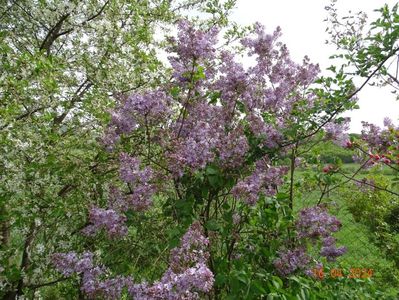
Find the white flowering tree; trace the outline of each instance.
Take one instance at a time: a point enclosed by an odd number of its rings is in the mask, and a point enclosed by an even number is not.
[[[185,10],[200,10],[210,13],[209,23],[226,24],[226,16],[235,1],[168,1],[162,0],[140,1],[111,0],[63,1],[10,1],[1,1],[0,16],[0,154],[0,294],[8,300],[23,294],[32,295],[40,288],[54,284],[59,279],[53,277],[48,267],[50,261],[48,255],[60,248],[82,245],[82,241],[76,233],[84,226],[87,204],[96,202],[103,197],[103,183],[113,177],[112,156],[104,156],[99,141],[107,121],[108,110],[112,106],[116,95],[122,93],[129,93],[165,80],[167,74],[155,54],[158,46],[154,41],[154,34],[176,21]]]

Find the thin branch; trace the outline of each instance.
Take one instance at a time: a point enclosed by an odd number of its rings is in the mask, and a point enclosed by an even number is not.
[[[68,106],[65,110],[61,115],[55,117],[53,121],[53,127],[57,126],[57,125],[61,124],[68,114],[73,107],[75,103],[81,100],[81,99],[84,95],[90,88],[93,85],[87,78],[78,88],[74,94]]]
[[[88,19],[81,24],[82,25],[84,25],[89,22],[96,18],[100,15],[101,15],[107,5],[108,5],[109,1],[110,0],[107,0],[97,13],[88,18]]]
[[[344,177],[361,184],[367,185],[374,188],[379,190],[384,191],[393,195],[398,196],[399,196],[399,193],[397,193],[395,192],[382,187],[377,186],[367,182],[368,181],[364,181],[353,178],[341,172],[338,173],[340,174]]]
[[[72,278],[66,277],[61,277],[63,278],[59,278],[59,279],[44,283],[32,285],[28,285],[25,287],[32,289],[36,289],[47,286],[53,285],[57,283],[71,279]]]
[[[390,168],[395,171],[399,171],[399,169],[398,169],[394,167],[390,164],[383,161],[382,161],[384,165],[388,166]],[[367,155],[369,155],[369,153],[368,153],[363,149],[359,146],[354,146],[358,149],[363,153]]]
[[[336,185],[326,190],[327,184],[325,187],[321,195],[317,204],[318,205],[320,204],[325,194],[329,194],[332,190],[334,190],[339,187],[347,183],[352,180],[354,180],[354,178],[364,167],[370,160],[371,159],[368,159],[356,170],[352,176],[346,178],[348,178],[347,180]]]
[[[58,197],[63,197],[69,192],[78,186],[70,184],[66,184],[57,194]]]
[[[41,107],[39,107],[30,111],[28,111],[14,118],[14,121],[22,120],[23,119],[30,116],[35,113],[48,107],[43,106]],[[0,127],[0,130],[2,130],[9,126],[12,123],[8,123]]]
[[[388,72],[387,73],[387,74],[389,77],[391,79],[397,84],[399,85],[399,80]]]

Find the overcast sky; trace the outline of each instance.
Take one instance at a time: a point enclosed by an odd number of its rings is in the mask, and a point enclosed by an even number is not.
[[[324,31],[327,25],[323,21],[327,15],[324,7],[329,4],[329,0],[307,0],[303,1],[293,0],[238,0],[238,5],[232,17],[233,20],[241,24],[246,25],[251,24],[258,21],[266,26],[266,30],[272,32],[276,26],[280,26],[283,32],[282,41],[287,44],[289,50],[295,61],[300,62],[305,55],[309,56],[313,62],[320,64],[322,70],[334,63],[327,58],[335,52],[334,47],[325,44],[325,40],[328,39],[328,34]],[[367,121],[375,124],[382,125],[383,119],[387,116],[396,121],[399,119],[399,102],[395,100],[395,96],[391,93],[389,88],[379,88],[368,86],[359,93],[359,101],[360,109],[347,114],[352,118],[351,127],[351,132],[360,132],[361,128],[361,121]],[[373,10],[380,7],[385,3],[391,6],[398,1],[388,0],[338,0],[337,6],[340,12],[344,14],[351,10],[355,12],[361,10],[367,13],[370,19],[374,19],[376,14]]]

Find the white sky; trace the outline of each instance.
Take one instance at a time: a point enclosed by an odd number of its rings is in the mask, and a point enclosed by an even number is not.
[[[325,30],[327,24],[323,21],[327,15],[324,7],[329,4],[329,0],[308,0],[304,1],[294,0],[238,0],[238,4],[232,17],[233,20],[242,25],[248,25],[258,21],[266,26],[266,30],[272,32],[277,26],[281,27],[283,32],[282,41],[286,44],[294,60],[298,62],[302,61],[303,56],[308,55],[313,63],[319,63],[322,70],[335,63],[328,57],[337,52],[334,47],[325,44],[325,40],[329,38]],[[354,111],[347,114],[352,118],[351,127],[351,132],[360,132],[361,128],[361,121],[367,121],[375,124],[382,125],[384,117],[389,116],[392,120],[397,121],[399,117],[399,102],[395,100],[395,95],[392,94],[389,88],[380,88],[367,86],[358,94],[360,109]],[[370,20],[374,20],[376,14],[373,10],[382,7],[386,2],[390,7],[397,2],[393,0],[338,0],[337,6],[339,15],[345,15],[351,9],[353,13],[361,10],[367,13]]]

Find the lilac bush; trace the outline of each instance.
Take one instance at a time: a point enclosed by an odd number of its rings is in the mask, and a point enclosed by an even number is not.
[[[222,290],[214,287],[215,277],[219,273],[229,274],[234,266],[234,259],[241,256],[236,252],[245,240],[240,233],[247,224],[251,215],[269,199],[275,197],[285,182],[285,177],[291,168],[281,159],[294,149],[300,137],[314,130],[315,119],[324,117],[325,106],[330,106],[329,101],[320,96],[320,90],[310,88],[317,78],[319,66],[311,63],[306,56],[300,65],[291,60],[286,46],[278,40],[282,32],[278,27],[273,34],[267,34],[260,24],[255,25],[254,34],[244,38],[239,42],[249,56],[255,56],[256,64],[248,69],[239,63],[233,52],[217,48],[218,29],[201,30],[186,21],[180,21],[177,39],[169,38],[169,49],[172,78],[152,91],[138,91],[129,96],[119,95],[116,108],[111,112],[111,121],[102,141],[110,154],[118,157],[120,184],[109,189],[107,207],[92,206],[89,211],[88,225],[82,232],[93,237],[102,228],[112,238],[129,239],[127,216],[144,217],[154,206],[154,211],[164,210],[172,213],[173,226],[192,225],[181,238],[181,246],[171,250],[168,268],[158,281],[135,283],[132,278],[122,276],[110,278],[105,267],[91,265],[84,269],[76,268],[80,261],[76,254],[56,255],[55,265],[66,276],[80,272],[83,281],[82,290],[91,297],[99,296],[114,299],[125,289],[135,299],[200,299],[205,292],[216,297]],[[327,239],[321,254],[329,258],[335,257],[343,250],[333,248],[329,235],[339,229],[339,222],[318,207],[308,211],[304,210],[297,225],[298,238]],[[304,246],[281,252],[274,265],[284,276],[304,267],[310,260]],[[338,131],[331,127],[331,131],[334,135]]]

